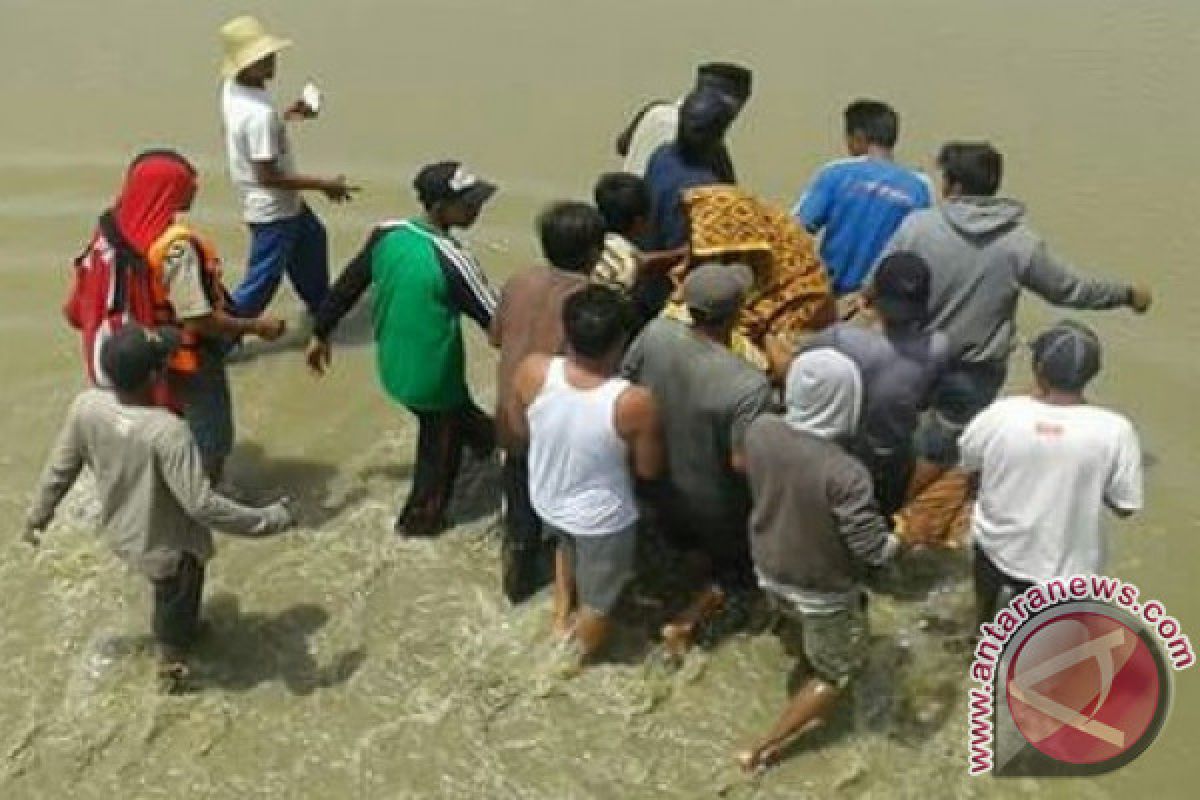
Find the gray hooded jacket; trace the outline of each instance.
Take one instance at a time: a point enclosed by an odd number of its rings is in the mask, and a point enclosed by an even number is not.
[[[957,197],[936,208],[915,212],[908,216],[885,249],[885,254],[902,250],[919,254],[931,269],[930,327],[942,330],[950,340],[950,355],[961,363],[1004,362],[1012,348],[1016,307],[1021,288],[1030,289],[1052,304],[1080,309],[1109,309],[1128,304],[1130,287],[1127,283],[1098,280],[1079,275],[1071,266],[1052,255],[1043,240],[1024,223],[1024,205],[1009,199],[985,197]]]

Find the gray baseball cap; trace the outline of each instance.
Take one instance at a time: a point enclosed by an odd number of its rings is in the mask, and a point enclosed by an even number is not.
[[[753,284],[753,273],[748,266],[740,264],[725,264],[710,262],[699,265],[690,271],[684,281],[683,289],[685,304],[694,315],[699,315],[710,321],[719,321],[727,319],[740,310],[747,294]]]
[[[1081,323],[1065,319],[1038,335],[1031,344],[1034,369],[1044,382],[1053,388],[1068,391],[1081,391],[1101,369],[1101,345],[1098,337],[1091,329]]]

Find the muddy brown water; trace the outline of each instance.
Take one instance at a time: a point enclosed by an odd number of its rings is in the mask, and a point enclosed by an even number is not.
[[[199,651],[196,690],[180,697],[156,693],[146,646],[147,587],[124,573],[90,534],[87,484],[68,499],[45,547],[35,556],[16,542],[27,496],[66,406],[81,384],[75,340],[58,315],[69,264],[138,148],[170,143],[192,156],[204,173],[195,221],[214,236],[236,280],[247,241],[223,167],[216,106],[216,27],[245,4],[2,0],[0,95],[7,109],[0,127],[0,441],[0,665],[0,796],[14,798],[260,797],[264,798],[1051,797],[1188,796],[1200,716],[1195,675],[1178,675],[1175,707],[1161,740],[1135,764],[1105,779],[1063,782],[972,780],[965,775],[964,659],[926,619],[966,620],[966,597],[958,584],[921,602],[884,599],[874,605],[872,659],[859,699],[835,724],[762,779],[742,779],[728,756],[769,724],[785,694],[790,661],[774,637],[736,633],[695,654],[677,673],[662,669],[635,634],[618,661],[567,680],[556,671],[545,600],[512,611],[498,594],[494,472],[472,468],[455,511],[459,526],[436,541],[399,542],[388,532],[396,498],[411,474],[412,421],[377,390],[362,316],[347,325],[330,377],[317,384],[303,370],[296,343],[233,367],[240,441],[229,474],[248,499],[293,493],[306,514],[301,531],[265,542],[222,541],[206,597],[213,633]],[[787,202],[821,162],[840,153],[838,111],[851,96],[874,95],[891,100],[903,114],[901,157],[925,167],[943,138],[990,137],[1008,156],[1007,190],[1028,202],[1034,222],[1063,254],[1099,273],[1137,275],[1158,291],[1152,315],[1089,315],[1108,348],[1094,398],[1131,414],[1152,457],[1145,515],[1117,527],[1113,572],[1160,599],[1195,637],[1199,632],[1196,396],[1200,393],[1196,214],[1200,5],[1191,2],[1092,0],[981,2],[615,0],[607,3],[349,0],[344,3],[257,2],[253,8],[298,45],[281,60],[277,95],[289,98],[311,76],[327,91],[327,110],[293,134],[303,168],[344,172],[365,187],[357,203],[338,209],[313,201],[329,227],[335,267],[356,250],[371,223],[412,209],[407,184],[417,164],[445,156],[461,156],[504,188],[471,238],[496,283],[535,256],[531,217],[549,199],[586,196],[595,173],[613,164],[611,137],[642,100],[679,94],[695,61],[726,55],[756,67],[755,95],[731,139],[746,185]],[[481,400],[490,402],[493,356],[472,332],[471,375]],[[1032,299],[1022,308],[1023,334],[1058,315]],[[1025,384],[1026,359],[1016,357],[1013,385]],[[276,304],[297,317],[287,293]]]

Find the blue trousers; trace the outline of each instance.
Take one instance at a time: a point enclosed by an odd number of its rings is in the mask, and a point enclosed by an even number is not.
[[[316,313],[329,290],[329,269],[326,231],[319,218],[306,205],[300,214],[292,218],[265,223],[250,223],[251,246],[245,278],[232,294],[234,313],[244,317],[258,316],[269,305],[285,273],[311,315]]]

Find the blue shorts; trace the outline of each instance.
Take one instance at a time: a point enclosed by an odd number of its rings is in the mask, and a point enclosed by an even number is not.
[[[230,389],[223,359],[205,352],[200,361],[198,372],[181,378],[179,383],[184,415],[203,459],[206,469],[226,458],[232,450],[234,438],[234,424]]]

